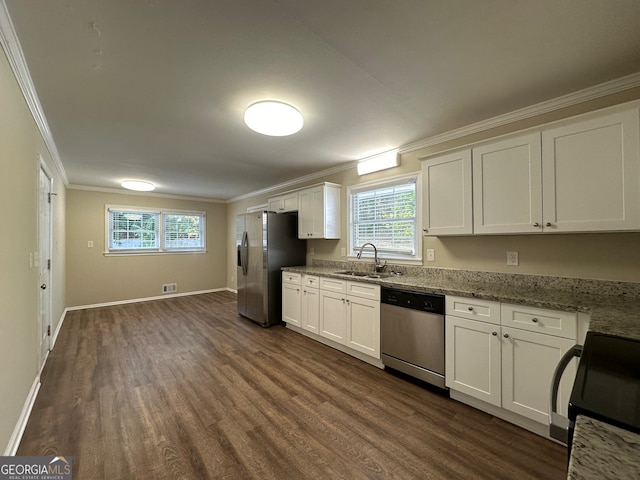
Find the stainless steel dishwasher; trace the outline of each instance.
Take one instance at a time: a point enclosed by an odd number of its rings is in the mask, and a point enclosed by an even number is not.
[[[402,290],[383,287],[381,294],[381,360],[387,366],[427,382],[441,388],[445,388],[445,322],[445,299],[444,295]]]

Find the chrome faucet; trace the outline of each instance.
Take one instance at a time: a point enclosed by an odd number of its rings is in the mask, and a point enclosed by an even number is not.
[[[361,259],[362,252],[364,248],[368,245],[370,245],[374,250],[374,271],[376,272],[380,272],[386,267],[387,263],[381,264],[379,261],[376,246],[372,243],[368,242],[366,243],[365,243],[360,247],[358,252],[356,256],[359,259]]]

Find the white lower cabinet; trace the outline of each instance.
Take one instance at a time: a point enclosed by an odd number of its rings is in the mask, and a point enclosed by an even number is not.
[[[282,321],[289,324],[297,326],[301,326],[302,301],[301,282],[301,274],[285,272],[282,278]]]
[[[548,425],[548,419],[551,383],[556,366],[563,354],[577,343],[577,314],[537,308],[532,308],[527,312],[528,307],[500,304],[500,322],[496,323],[495,315],[490,321],[479,318],[466,318],[455,316],[454,305],[469,305],[468,312],[494,310],[497,302],[486,302],[481,300],[447,296],[447,312],[454,312],[446,317],[446,386],[452,390],[521,416],[540,424]],[[575,363],[568,367],[563,376],[559,393],[559,405],[567,406],[575,372]],[[504,326],[513,324],[514,311],[518,312],[517,318],[524,320],[528,314],[529,323],[523,323],[523,328]],[[547,318],[562,318],[563,329],[558,329],[558,322],[546,322]],[[566,409],[559,412],[566,415]]]
[[[309,276],[305,275],[303,278],[303,282],[301,302],[301,327],[307,331],[318,334],[320,301],[319,296],[319,278],[314,276]]]
[[[282,319],[288,326],[317,340],[328,339],[327,344],[382,368],[380,360],[380,286],[371,283],[355,282],[332,278],[284,271],[283,275],[282,292]]]
[[[331,279],[321,278],[320,299],[320,322],[319,335],[334,341],[378,359],[380,358],[380,287],[376,285]]]

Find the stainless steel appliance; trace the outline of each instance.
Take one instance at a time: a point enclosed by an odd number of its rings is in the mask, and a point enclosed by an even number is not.
[[[237,302],[239,314],[265,327],[281,323],[281,267],[287,266],[304,265],[306,261],[306,240],[298,240],[297,212],[277,214],[273,212],[262,211],[237,216]]]
[[[565,356],[569,360],[561,360],[554,376],[551,403],[551,418],[550,435],[554,438],[565,441],[571,447],[573,428],[578,415],[584,415],[640,434],[640,340],[620,337],[588,331],[583,349],[577,346]],[[568,412],[568,419],[559,419],[555,416],[558,379],[565,365],[569,362],[572,355],[581,357],[570,398]]]
[[[441,388],[445,388],[445,315],[445,297],[441,295],[395,289],[383,287],[381,294],[381,359],[386,366],[405,373]]]

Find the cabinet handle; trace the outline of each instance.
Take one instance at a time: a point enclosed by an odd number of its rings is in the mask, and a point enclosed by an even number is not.
[[[504,336],[504,338],[509,338],[509,334],[506,333],[502,336]]]
[[[497,336],[497,332],[493,331],[495,332],[492,332],[492,336]]]
[[[349,298],[348,300],[347,298],[346,303],[349,304],[350,302]]]
[[[552,225],[552,223],[550,222],[546,222],[545,225],[547,227],[551,227]]]
[[[533,227],[537,227],[536,228],[540,226],[541,225],[537,222],[535,222],[534,224],[533,222]]]
[[[468,307],[468,311],[473,311],[473,307],[469,306],[471,307]]]
[[[535,317],[531,319],[533,323],[538,323],[539,319],[538,321],[538,318]]]
[[[426,233],[428,233],[428,229],[427,228],[423,228],[423,232]]]
[[[296,289],[297,292],[301,291],[299,290],[301,289]]]

